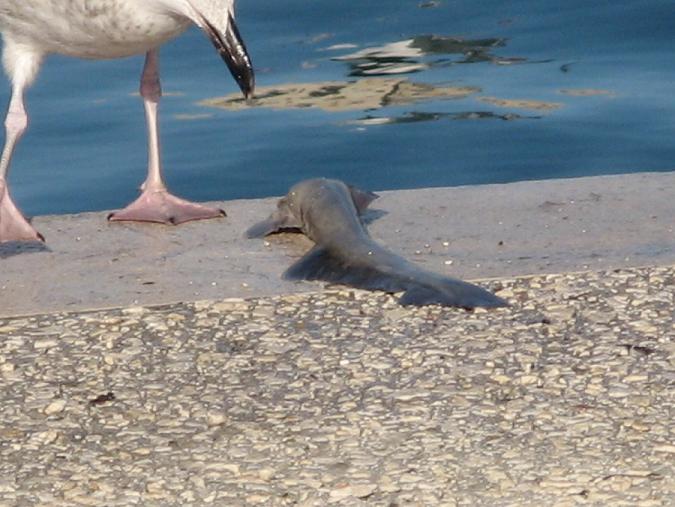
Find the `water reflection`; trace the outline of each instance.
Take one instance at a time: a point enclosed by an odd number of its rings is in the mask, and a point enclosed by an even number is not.
[[[438,99],[461,99],[483,91],[477,86],[447,86],[416,82],[403,78],[385,76],[418,72],[436,66],[484,62],[500,65],[526,62],[525,58],[510,58],[494,55],[494,49],[506,47],[507,38],[466,39],[439,35],[421,35],[409,39],[393,42],[380,46],[356,50],[356,46],[349,44],[332,45],[322,51],[352,51],[347,54],[331,58],[331,60],[345,62],[349,65],[348,75],[358,79],[347,81],[330,81],[311,83],[292,83],[258,89],[254,99],[246,100],[236,94],[201,101],[199,105],[234,110],[256,107],[279,109],[304,108],[318,108],[328,111],[366,110]],[[445,116],[455,119],[536,119],[536,116],[524,116],[514,113],[498,113],[487,111],[472,111],[457,113],[409,113],[396,117],[367,117],[356,121],[365,124],[406,123],[435,120]],[[509,99],[485,96],[476,99],[498,108],[523,109],[540,111],[553,110],[562,107],[560,103],[521,99]]]
[[[341,81],[310,83],[294,83],[258,89],[254,98],[247,101],[238,94],[231,94],[224,97],[209,99],[200,102],[199,105],[235,110],[251,107],[263,107],[276,109],[305,108],[315,107],[328,111],[339,111],[373,109],[394,105],[408,104],[420,101],[434,99],[461,99],[481,91],[479,87],[465,86],[439,86],[423,83],[413,82],[403,78],[366,78],[353,81]]]
[[[366,48],[346,55],[334,57],[333,60],[347,62],[350,67],[349,75],[354,77],[413,73],[432,67],[445,66],[455,64],[488,62],[494,64],[505,65],[526,62],[525,58],[513,58],[501,57],[493,54],[494,49],[506,46],[506,38],[465,39],[456,37],[433,35],[421,35],[413,38],[390,43],[377,47]],[[440,55],[444,56],[441,58],[427,58]],[[458,55],[455,59],[447,55]]]
[[[350,125],[369,126],[412,123],[442,120],[442,119],[459,120],[496,120],[509,121],[523,119],[539,119],[543,117],[539,116],[527,116],[514,113],[499,114],[489,111],[469,111],[449,113],[443,112],[427,112],[411,111],[399,116],[383,116],[367,115],[358,119],[345,122],[345,124]]]
[[[481,92],[481,88],[469,86],[438,86],[410,81],[404,78],[365,78],[352,81],[337,81],[313,83],[293,83],[270,87],[260,88],[253,99],[246,100],[236,93],[199,102],[199,105],[231,110],[240,110],[253,107],[280,109],[317,108],[331,112],[358,110],[373,110],[391,106],[397,106],[431,100],[446,99],[464,99]],[[412,111],[399,116],[378,116],[368,115],[345,124],[375,125],[432,121],[444,118],[460,120],[495,119],[503,120],[538,119],[542,117],[509,112],[501,113],[489,111],[439,112],[416,112]],[[488,96],[481,96],[474,99],[500,108],[520,109],[542,112],[550,111],[563,107],[562,103],[522,99],[507,99]]]
[[[556,102],[549,102],[536,100],[522,99],[506,99],[487,96],[478,98],[480,101],[491,104],[498,107],[505,107],[521,109],[527,109],[543,111],[550,110],[560,109],[564,104]]]
[[[612,98],[616,97],[616,93],[610,90],[604,89],[580,88],[574,89],[561,89],[560,92],[561,94],[576,97],[584,97],[603,96],[607,97]]]

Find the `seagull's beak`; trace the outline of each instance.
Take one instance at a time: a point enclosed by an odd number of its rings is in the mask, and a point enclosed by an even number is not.
[[[252,95],[255,85],[255,80],[253,68],[248,53],[232,15],[230,14],[228,19],[227,30],[223,33],[218,30],[210,23],[206,19],[202,19],[203,23],[202,27],[218,51],[220,55],[227,65],[245,97],[248,98]]]

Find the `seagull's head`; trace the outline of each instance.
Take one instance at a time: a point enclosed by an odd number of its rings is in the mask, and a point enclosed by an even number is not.
[[[171,9],[178,14],[186,17],[203,30],[212,42],[227,65],[245,97],[249,98],[253,93],[255,85],[254,72],[250,58],[242,38],[235,22],[234,7],[234,0],[161,0],[170,5]]]

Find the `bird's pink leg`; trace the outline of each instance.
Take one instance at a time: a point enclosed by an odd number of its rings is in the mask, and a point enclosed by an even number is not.
[[[108,218],[114,221],[130,221],[155,222],[169,224],[177,224],[189,221],[224,216],[224,211],[190,202],[175,196],[169,193],[163,181],[162,174],[160,148],[158,129],[158,106],[161,95],[161,88],[159,79],[158,56],[158,50],[152,50],[147,53],[141,81],[140,93],[144,101],[148,131],[149,150],[148,155],[148,173],[147,178],[141,187],[142,192],[139,198],[122,210],[111,213]]]
[[[21,82],[14,85],[7,115],[5,120],[6,136],[4,148],[0,160],[0,242],[15,241],[44,241],[43,236],[32,227],[15,205],[9,193],[7,176],[11,160],[15,147],[28,126],[28,118],[25,110],[23,98],[24,86]]]

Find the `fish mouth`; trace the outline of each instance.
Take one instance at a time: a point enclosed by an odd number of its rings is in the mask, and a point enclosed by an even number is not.
[[[232,14],[229,14],[227,31],[223,33],[218,30],[210,23],[206,19],[202,19],[203,23],[203,29],[227,65],[231,73],[241,90],[245,98],[250,98],[253,93],[255,86],[255,77],[250,57],[236,24]]]

